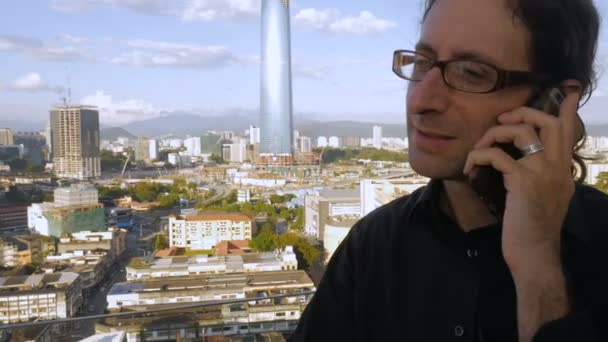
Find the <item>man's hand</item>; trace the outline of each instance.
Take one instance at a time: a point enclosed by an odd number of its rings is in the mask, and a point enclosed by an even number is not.
[[[559,118],[531,108],[523,107],[499,116],[499,125],[488,130],[469,155],[464,170],[465,175],[476,165],[490,165],[502,173],[507,194],[505,211],[503,219],[502,250],[505,260],[511,271],[517,291],[519,341],[531,341],[534,335],[543,324],[568,314],[568,308],[564,277],[561,267],[560,252],[561,230],[575,187],[571,172],[571,162],[575,136],[576,114],[580,94],[568,93],[560,109]],[[493,146],[497,143],[512,143],[520,149],[540,142],[545,150],[515,160],[499,148]],[[577,81],[568,81],[561,85],[565,88],[579,85]]]

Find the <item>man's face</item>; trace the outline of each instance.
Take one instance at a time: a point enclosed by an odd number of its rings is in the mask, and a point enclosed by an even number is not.
[[[476,94],[464,92],[450,88],[444,83],[440,69],[437,67],[430,70],[422,81],[409,83],[407,94],[407,116],[410,164],[415,171],[424,176],[435,178],[462,179],[462,170],[468,154],[477,142],[489,128],[496,124],[496,116],[525,104],[530,94],[529,87],[508,88],[487,94]],[[427,46],[418,50],[428,56],[443,61],[458,58],[464,55],[473,55],[476,59],[502,69],[527,71],[530,67],[528,59],[529,32],[521,22],[512,15],[504,0],[438,0],[423,23],[419,45]]]

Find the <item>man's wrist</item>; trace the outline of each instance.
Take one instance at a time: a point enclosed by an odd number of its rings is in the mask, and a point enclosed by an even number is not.
[[[559,258],[551,255],[539,255],[527,264],[519,267],[512,273],[517,293],[518,326],[520,341],[531,341],[540,327],[549,322],[566,316],[569,311],[569,306],[565,278]]]

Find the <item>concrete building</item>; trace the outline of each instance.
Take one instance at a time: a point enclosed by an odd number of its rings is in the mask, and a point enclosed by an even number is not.
[[[374,148],[381,149],[382,147],[382,128],[383,127],[375,125],[377,126],[373,126],[373,136],[372,134],[373,146]]]
[[[255,144],[259,144],[260,142],[260,128],[252,125],[250,125],[249,132],[249,144],[253,145]]]
[[[237,192],[237,202],[240,203],[250,202],[251,198],[251,193],[249,189],[239,189]]]
[[[62,254],[67,253],[73,253],[77,251],[90,251],[103,250],[107,251],[112,262],[121,257],[126,250],[127,246],[127,234],[126,230],[120,229],[110,229],[112,230],[100,232],[82,231],[69,234],[63,234],[60,238],[57,247],[58,253]]]
[[[317,147],[324,147],[328,146],[328,142],[327,137],[323,136],[319,136],[317,139]]]
[[[184,140],[184,146],[187,150],[188,153],[193,156],[199,156],[202,154],[201,145],[201,138],[199,137],[191,137]]]
[[[0,128],[0,145],[13,145],[14,143],[14,136],[12,130],[9,128]]]
[[[338,148],[342,145],[340,145],[340,140],[338,137],[334,136],[333,136],[328,139],[328,146],[332,147],[333,148]]]
[[[52,156],[55,174],[59,177],[67,178],[82,179],[95,178],[101,176],[100,164],[99,112],[95,107],[75,106],[68,106],[64,107],[58,107],[51,110],[50,114],[52,149]]]
[[[361,204],[360,197],[360,189],[325,189],[320,191],[318,195],[305,195],[305,225],[304,230],[307,235],[323,242],[325,235],[325,228],[332,217],[349,217],[354,219],[360,217]]]
[[[192,161],[192,157],[191,155],[180,152],[181,153],[170,153],[167,155],[167,159],[169,163],[175,166],[182,167],[187,167],[191,166]]]
[[[300,290],[314,288],[314,285],[306,273],[300,270],[286,271],[257,272],[245,274],[240,273],[234,274],[209,274],[180,278],[160,278],[144,281],[136,281],[114,284],[107,296],[107,309],[111,311],[137,307],[145,307],[149,308],[159,305],[175,303],[192,303],[226,299],[243,299],[253,297],[258,297],[259,292],[264,292],[268,294],[282,290],[293,292]],[[297,298],[291,298],[294,303]]]
[[[62,319],[75,316],[81,306],[82,299],[81,282],[78,274],[69,272],[50,274],[35,274],[27,276],[0,277],[0,323],[7,324],[30,321],[35,319],[42,320]]]
[[[191,216],[169,216],[169,246],[196,249],[211,249],[221,241],[238,240],[250,240],[252,237],[252,231],[253,219],[247,216],[242,214],[225,213],[227,214],[206,214]]]
[[[0,231],[13,230],[27,227],[27,205],[23,204],[12,204],[0,203]]]
[[[360,147],[361,145],[361,137],[347,136],[346,137],[342,137],[341,141],[344,143],[342,145],[345,147]]]
[[[418,175],[417,177],[413,177],[394,179],[365,179],[360,182],[360,192],[361,216],[365,216],[373,210],[398,198],[413,192],[419,188],[426,185],[430,179],[419,176]]]
[[[151,159],[150,156],[150,143],[148,138],[144,137],[139,137],[136,139],[135,146],[135,160],[138,161],[148,161]]]
[[[262,28],[261,53],[262,57],[261,76],[261,86],[260,155],[289,156],[293,155],[293,143],[292,102],[291,67],[290,26],[289,1],[279,0],[267,0],[261,2],[262,6],[261,12]]]
[[[326,224],[324,230],[323,241],[323,245],[325,252],[325,258],[324,262],[327,263],[331,258],[333,254],[337,248],[347,235],[351,229],[358,220],[358,218],[351,216],[345,216],[341,217],[332,217]]]
[[[158,145],[158,141],[154,139],[150,139],[149,142],[149,156],[150,160],[157,160],[158,158],[158,151],[159,147]]]
[[[23,158],[24,152],[24,147],[21,145],[0,145],[0,161],[4,162],[8,162],[13,160],[15,159],[19,159]]]
[[[113,261],[107,251],[103,250],[95,250],[93,251],[78,251],[47,256],[41,266],[42,270],[49,274],[60,270],[63,272],[72,272],[80,275],[81,282],[81,286],[86,298],[92,288],[100,283],[112,269]]]
[[[55,206],[62,207],[70,206],[91,205],[98,203],[98,190],[93,186],[86,184],[73,184],[69,187],[62,187],[54,190],[54,202]]]
[[[23,158],[33,165],[39,166],[43,166],[46,159],[48,153],[46,145],[46,139],[44,135],[40,133],[36,132],[17,132],[14,136],[14,141],[16,145],[21,145],[24,147],[23,152]]]
[[[223,157],[225,161],[237,163],[241,163],[245,161],[247,157],[247,148],[246,144],[224,144],[224,153]]]
[[[146,262],[143,258],[134,258],[126,268],[126,277],[127,281],[131,281],[170,277],[184,277],[207,274],[221,274],[244,273],[262,272],[288,270],[297,270],[298,265],[296,257],[292,246],[288,246],[282,251],[278,250],[274,252],[262,253],[250,253],[238,255],[213,256],[201,255],[193,257],[179,256],[174,256],[154,259],[150,262]]]
[[[218,340],[246,334],[250,337],[255,334],[273,332],[289,333],[294,330],[302,312],[313,295],[298,295],[298,293],[315,289],[312,281],[304,271],[279,271],[244,274],[225,274],[196,276],[179,279],[162,278],[158,280],[115,284],[111,289],[107,297],[109,311],[150,309],[171,305],[188,304],[218,300],[241,299],[249,299],[245,302],[211,306],[201,310],[186,312],[175,312],[169,316],[165,313],[134,319],[130,317],[122,319],[107,319],[96,324],[96,333],[119,331],[126,331],[128,341],[155,340],[200,340],[202,336],[215,340],[217,335]],[[294,295],[280,299],[269,299],[265,297],[279,295]],[[282,341],[280,335],[271,341]]]
[[[308,153],[312,151],[311,140],[311,138],[306,136],[299,136],[297,140],[297,149],[299,153]]]
[[[222,151],[222,137],[217,134],[209,133],[201,136],[202,154],[215,154],[221,157]]]
[[[38,234],[26,235],[8,236],[0,238],[0,265],[8,267],[24,266],[31,263],[36,263],[40,264],[44,259],[44,255],[55,254],[55,245],[53,240]]]

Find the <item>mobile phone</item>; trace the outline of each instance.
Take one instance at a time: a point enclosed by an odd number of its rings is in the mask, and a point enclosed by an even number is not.
[[[506,191],[501,173],[490,166],[477,166],[469,175],[469,184],[476,192],[480,198],[486,205],[492,214],[501,220],[504,213],[506,201]],[[561,104],[565,96],[559,88],[549,88],[539,92],[528,102],[528,106],[543,111],[549,115],[558,116]],[[522,157],[520,150],[512,144],[506,144],[500,143],[495,145],[502,149],[514,159],[518,159]]]

